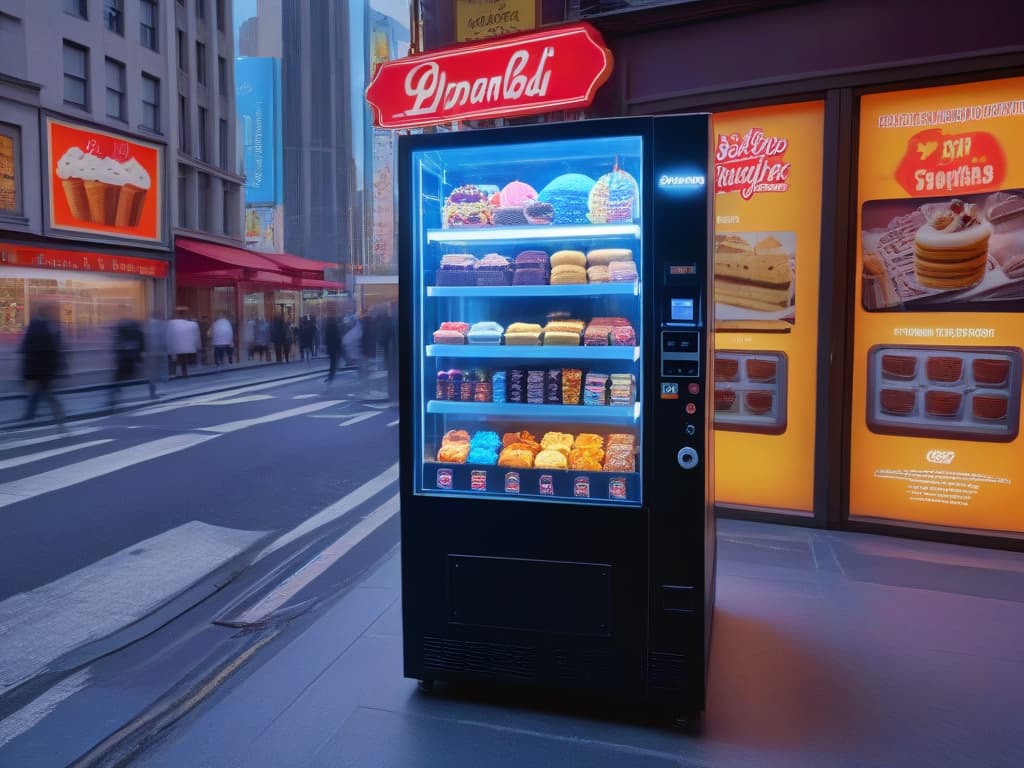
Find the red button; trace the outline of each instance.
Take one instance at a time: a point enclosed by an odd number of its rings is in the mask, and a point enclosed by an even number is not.
[[[686,410],[686,413],[691,415],[695,413],[697,409],[695,403],[687,403],[685,410]]]
[[[691,382],[688,387],[689,393],[693,395],[698,395],[700,392],[700,384],[697,382]]]

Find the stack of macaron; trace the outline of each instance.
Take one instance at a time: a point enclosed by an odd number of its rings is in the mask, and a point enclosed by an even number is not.
[[[551,272],[550,281],[552,285],[583,284],[587,283],[586,258],[583,252],[575,250],[561,250],[554,253],[550,258]]]
[[[446,199],[442,214],[442,224],[443,228],[458,227],[472,227],[493,225],[492,209],[488,201],[488,194],[478,186],[471,184],[455,187]]]
[[[600,373],[591,372],[586,374],[584,382],[583,395],[583,404],[590,406],[607,404],[607,387],[609,379],[608,375]]]
[[[589,176],[577,173],[566,173],[555,178],[542,189],[538,196],[538,201],[551,205],[553,209],[553,223],[560,225],[588,224],[589,194],[595,183]]]

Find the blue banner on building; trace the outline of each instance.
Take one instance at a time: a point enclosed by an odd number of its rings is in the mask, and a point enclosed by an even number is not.
[[[236,59],[236,105],[241,135],[245,177],[245,204],[275,205],[281,202],[281,165],[282,155],[280,115],[280,63],[278,59],[261,57],[245,57]]]

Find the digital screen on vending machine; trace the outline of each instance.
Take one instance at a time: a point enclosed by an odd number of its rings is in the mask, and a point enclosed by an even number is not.
[[[694,298],[672,298],[670,301],[670,320],[680,322],[693,322],[694,318]]]

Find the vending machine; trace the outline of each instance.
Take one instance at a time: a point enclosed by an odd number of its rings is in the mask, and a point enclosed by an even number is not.
[[[712,351],[710,271],[710,119],[706,114],[604,120],[401,137],[399,141],[400,353],[402,577],[405,675],[431,687],[435,681],[484,681],[602,693],[666,705],[687,714],[703,711],[715,580],[711,431],[706,404]]]

